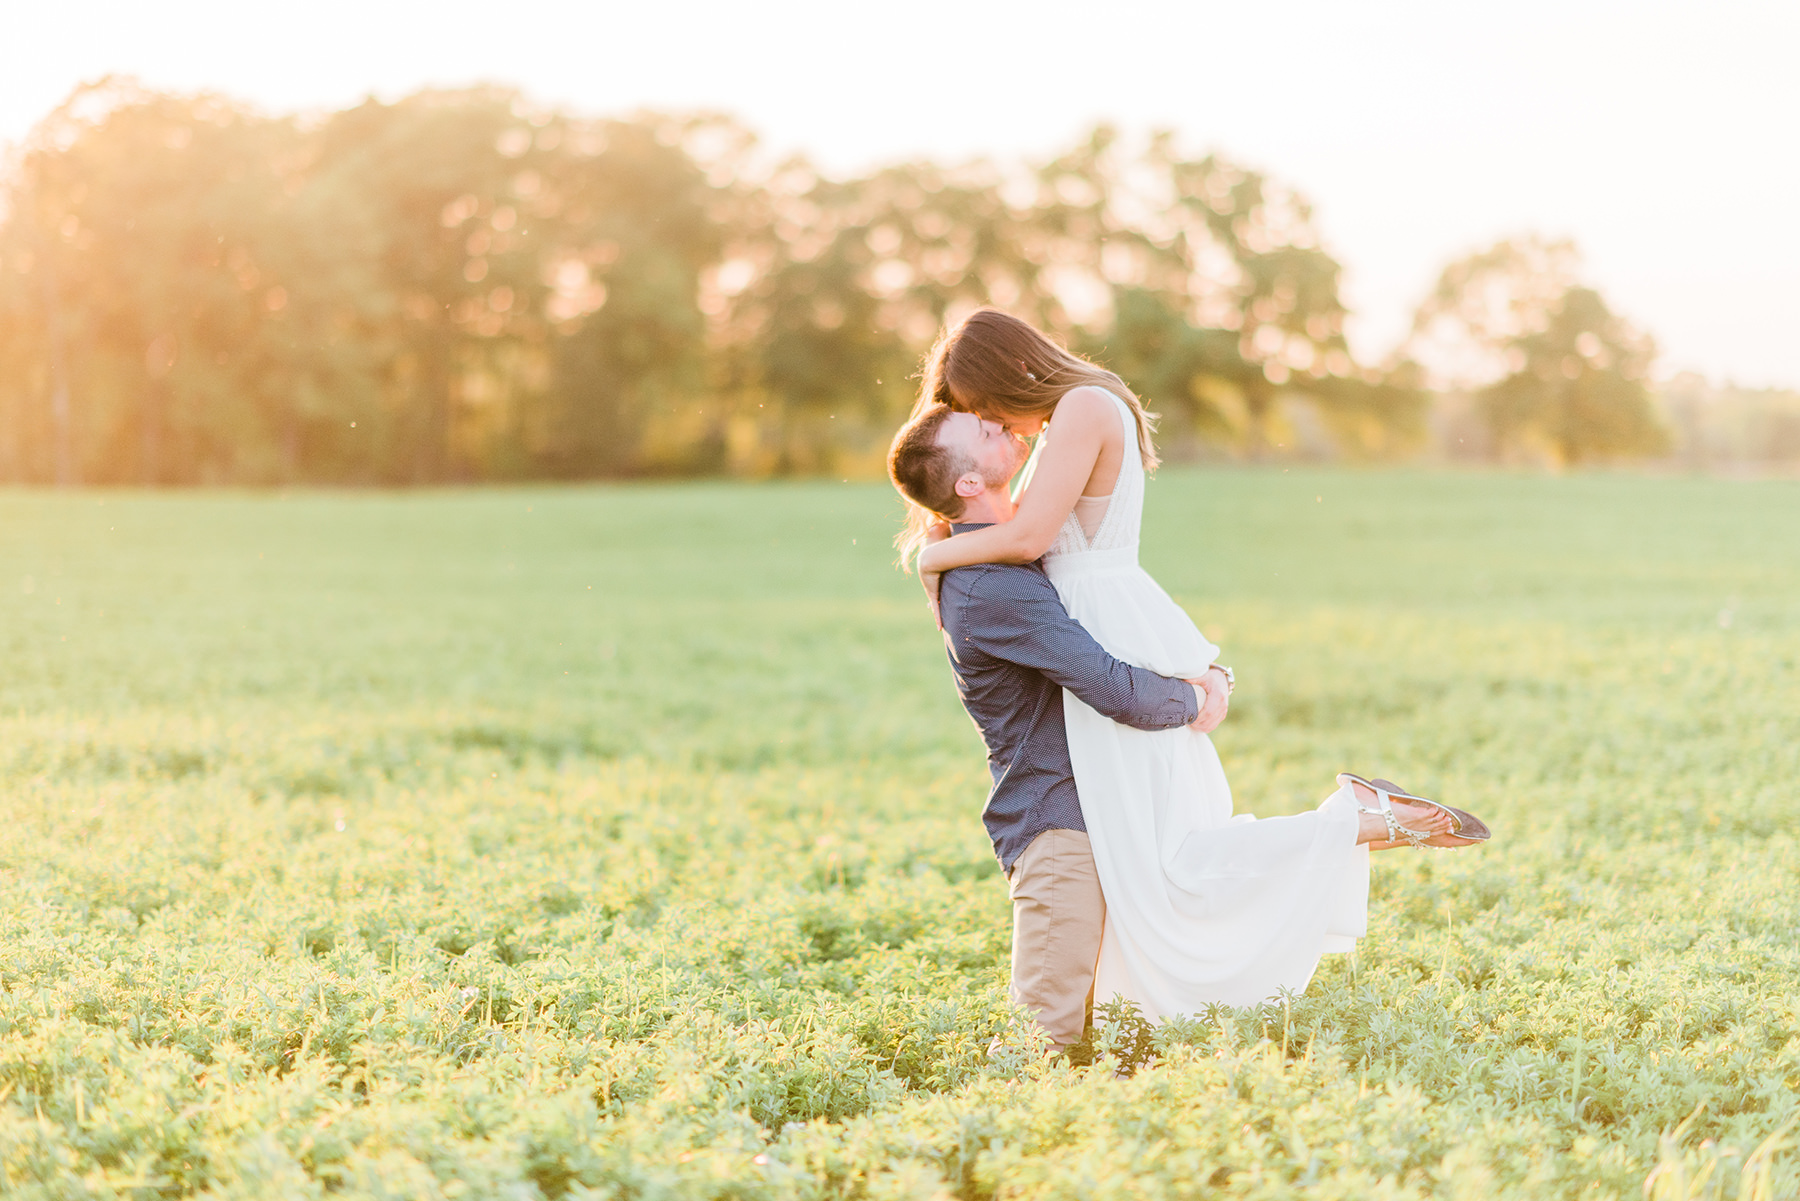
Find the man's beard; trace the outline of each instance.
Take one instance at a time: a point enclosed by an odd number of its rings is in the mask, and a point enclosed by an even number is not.
[[[1008,468],[995,468],[984,474],[984,482],[988,488],[996,490],[1003,489],[1022,468],[1029,454],[1025,447],[1015,442],[1015,453]]]

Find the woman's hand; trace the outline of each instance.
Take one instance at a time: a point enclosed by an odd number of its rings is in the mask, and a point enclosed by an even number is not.
[[[919,566],[919,577],[926,594],[929,608],[940,631],[943,627],[940,603],[941,573],[925,570],[922,557]],[[951,537],[951,529],[947,523],[940,521],[934,523],[926,530],[925,550]]]

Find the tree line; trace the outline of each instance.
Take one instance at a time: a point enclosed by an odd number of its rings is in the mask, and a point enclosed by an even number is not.
[[[1406,347],[1384,363],[1359,363],[1345,339],[1339,265],[1322,247],[1308,201],[1278,181],[1219,155],[1185,156],[1170,133],[1132,142],[1101,126],[1056,157],[1024,164],[910,162],[836,179],[802,158],[770,160],[749,130],[721,115],[593,117],[533,105],[509,89],[431,91],[310,118],[264,114],[222,96],[166,94],[113,79],[79,89],[15,150],[0,181],[0,481],[124,484],[403,483],[714,473],[760,475],[868,471],[911,402],[919,358],[945,322],[982,303],[1020,313],[1120,373],[1159,411],[1169,455],[1280,453],[1302,424],[1342,455],[1402,454],[1423,441],[1434,388],[1468,395],[1497,455],[1530,451],[1564,462],[1658,452],[1667,444],[1644,383],[1653,348],[1573,276],[1573,248],[1524,239],[1449,266]]]

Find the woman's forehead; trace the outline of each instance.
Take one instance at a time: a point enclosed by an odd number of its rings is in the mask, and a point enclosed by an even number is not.
[[[977,404],[968,397],[957,392],[953,386],[946,389],[950,397],[950,406],[954,412],[978,414],[983,413],[983,407]]]

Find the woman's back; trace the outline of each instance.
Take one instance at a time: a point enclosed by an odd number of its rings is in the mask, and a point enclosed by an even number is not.
[[[1123,400],[1107,392],[1118,412],[1126,442],[1111,496],[1103,499],[1104,511],[1091,533],[1083,524],[1080,504],[1070,513],[1044,560],[1045,570],[1055,584],[1067,610],[1115,657],[1170,677],[1193,678],[1204,674],[1218,650],[1200,634],[1189,616],[1142,569],[1137,560],[1146,477],[1137,449],[1135,418]]]
[[[1138,449],[1135,418],[1124,401],[1111,391],[1096,389],[1104,394],[1120,413],[1122,439],[1117,458],[1116,474],[1110,493],[1104,496],[1081,496],[1049,553],[1053,556],[1104,550],[1135,549],[1139,541],[1145,475]],[[1096,464],[1096,475],[1104,474],[1108,455],[1103,454],[1101,462]],[[1082,520],[1084,516],[1094,519],[1090,525]]]

